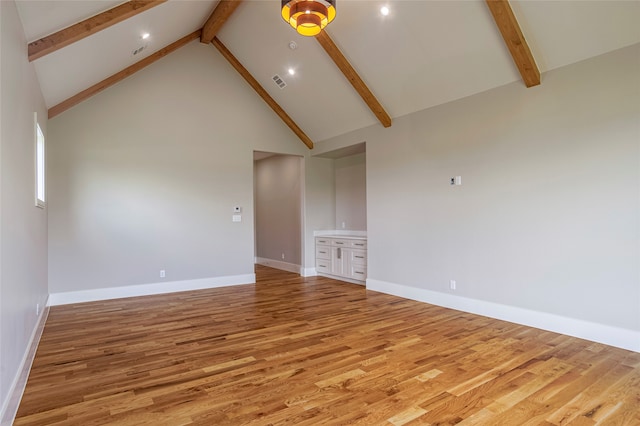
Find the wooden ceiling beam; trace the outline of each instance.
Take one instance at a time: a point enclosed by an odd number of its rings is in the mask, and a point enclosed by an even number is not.
[[[52,107],[48,111],[48,118],[50,119],[87,99],[124,79],[190,42],[197,39],[201,36],[201,29],[190,34],[163,48],[151,55],[141,60],[104,80]]]
[[[327,33],[323,30],[319,34],[315,36],[316,39],[335,63],[344,75],[384,127],[391,127],[392,121],[390,117],[376,98],[366,85]]]
[[[313,149],[313,142],[268,93],[240,62],[226,47],[217,37],[213,37],[212,43],[222,55],[236,70],[267,104],[282,120],[302,141],[309,149]]]
[[[243,0],[220,0],[218,4],[206,22],[202,30],[202,33],[200,41],[205,44],[211,43],[213,39],[231,15]]]
[[[534,58],[522,33],[519,25],[514,15],[508,0],[486,0],[489,9],[519,71],[526,86],[529,87],[535,86],[540,84],[540,73]]]
[[[115,24],[149,9],[165,2],[167,0],[132,0],[73,25],[28,44],[28,60],[32,61],[62,48],[107,28]]]

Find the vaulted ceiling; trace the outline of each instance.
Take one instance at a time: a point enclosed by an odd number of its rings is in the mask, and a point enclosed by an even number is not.
[[[215,35],[211,55],[223,54],[306,145],[373,124],[387,127],[397,117],[516,81],[522,81],[523,88],[537,85],[535,67],[543,72],[640,42],[640,1],[505,1],[338,0],[336,18],[319,37],[301,37],[281,19],[279,0],[247,0],[237,3],[210,1],[172,0],[150,4],[143,0],[131,2],[106,1],[17,0],[18,8],[44,98],[52,117],[189,42],[198,43],[204,26],[206,37]],[[278,74],[287,84],[282,90],[272,80]],[[85,24],[73,25],[97,15],[88,31]],[[390,6],[390,15],[379,14],[382,5]],[[141,38],[143,32],[151,35],[146,41]]]

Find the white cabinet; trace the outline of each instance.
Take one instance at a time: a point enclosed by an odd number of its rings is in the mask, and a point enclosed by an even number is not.
[[[362,250],[352,249],[350,252],[349,271],[350,277],[357,280],[365,281],[367,274],[367,257],[366,250]]]
[[[362,284],[365,282],[367,274],[367,244],[366,239],[359,237],[350,237],[341,236],[337,237],[316,237],[316,269],[317,273],[345,280]]]
[[[318,273],[322,273],[326,274],[331,273],[331,251],[330,242],[326,239],[316,239],[316,270]]]

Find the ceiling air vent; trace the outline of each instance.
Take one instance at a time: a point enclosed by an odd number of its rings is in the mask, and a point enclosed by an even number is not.
[[[273,81],[277,84],[280,89],[283,89],[287,86],[286,82],[277,74],[272,77]]]
[[[146,45],[139,47],[132,51],[132,55],[136,55],[143,51],[147,46]]]

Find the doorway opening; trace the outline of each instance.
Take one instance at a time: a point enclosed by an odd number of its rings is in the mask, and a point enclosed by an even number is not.
[[[254,247],[255,263],[295,273],[301,274],[304,256],[303,255],[303,192],[304,188],[303,169],[303,157],[291,155],[254,151]]]

